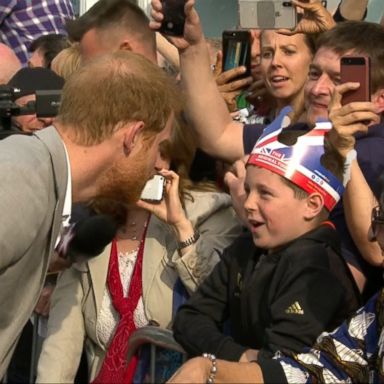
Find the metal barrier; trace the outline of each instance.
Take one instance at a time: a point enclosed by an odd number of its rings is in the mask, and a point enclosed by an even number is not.
[[[156,350],[158,347],[178,352],[183,355],[183,362],[185,362],[187,358],[184,349],[174,340],[172,331],[155,326],[147,326],[138,329],[129,337],[129,349],[127,355],[127,365],[131,359],[139,350],[143,345],[150,344],[150,353],[149,376],[150,383],[155,383],[156,359]]]
[[[174,340],[172,331],[155,326],[148,326],[137,329],[130,337],[129,342],[130,346],[127,355],[127,365],[131,359],[139,350],[143,345],[149,345],[150,352],[149,365],[149,377],[150,383],[155,383],[156,365],[156,358],[157,348],[161,348],[182,353],[182,362],[185,362],[187,358],[184,349]],[[29,384],[33,384],[35,381],[37,364],[40,353],[43,339],[38,333],[41,320],[40,316],[34,313],[33,318],[33,329],[32,352],[30,369],[29,374]],[[3,384],[7,384],[7,377],[3,377]]]

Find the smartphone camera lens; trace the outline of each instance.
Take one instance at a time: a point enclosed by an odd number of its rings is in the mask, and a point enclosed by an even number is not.
[[[282,3],[283,7],[292,7],[292,3],[289,1],[285,1]]]

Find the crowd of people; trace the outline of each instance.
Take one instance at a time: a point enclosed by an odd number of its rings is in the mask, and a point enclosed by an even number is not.
[[[0,84],[9,94],[1,106],[0,174],[2,178],[0,207],[4,213],[0,226],[1,275],[0,378],[9,383],[30,381],[30,334],[32,313],[48,320],[34,379],[38,383],[65,383],[72,382],[115,383],[148,382],[149,353],[142,347],[127,360],[135,331],[150,325],[171,330],[184,355],[162,348],[153,362],[164,366],[156,372],[156,382],[184,383],[248,383],[383,382],[383,337],[384,161],[380,148],[384,141],[382,118],[384,110],[384,25],[365,21],[368,0],[341,0],[333,15],[320,0],[291,0],[300,17],[294,30],[249,29],[250,77],[243,65],[224,71],[221,41],[205,38],[194,0],[185,0],[183,33],[180,37],[160,34],[164,13],[162,0],[151,0],[151,19],[134,0],[99,0],[80,17],[75,17],[70,0],[48,0],[43,3],[7,0],[0,5]],[[346,57],[369,58],[370,84],[341,81],[341,58]],[[38,108],[40,91],[61,92],[58,113],[44,114]],[[142,190],[155,174],[162,177],[160,201],[142,198]],[[110,238],[106,226],[85,237],[82,228],[96,218],[108,218],[112,228]],[[370,99],[344,103],[343,97],[365,86],[370,90]],[[85,360],[85,374],[78,379]]]

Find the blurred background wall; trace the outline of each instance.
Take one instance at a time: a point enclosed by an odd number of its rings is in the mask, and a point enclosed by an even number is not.
[[[237,22],[237,0],[196,0],[196,7],[200,15],[206,36],[211,37],[221,37],[222,30],[236,28]],[[368,16],[366,20],[370,21],[379,22],[384,12],[384,0],[369,0]],[[79,14],[83,13],[94,4],[98,0],[72,0],[76,9]],[[137,0],[138,4],[149,14],[150,0]],[[328,0],[328,9],[332,12],[335,10],[340,0]]]

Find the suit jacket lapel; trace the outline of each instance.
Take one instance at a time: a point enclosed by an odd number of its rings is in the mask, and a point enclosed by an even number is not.
[[[57,237],[60,232],[62,221],[62,215],[64,203],[67,184],[68,173],[66,157],[64,145],[58,133],[55,128],[51,126],[40,131],[34,134],[45,144],[50,155],[54,179],[53,181],[57,198],[53,220],[50,243],[50,253],[52,254]]]

